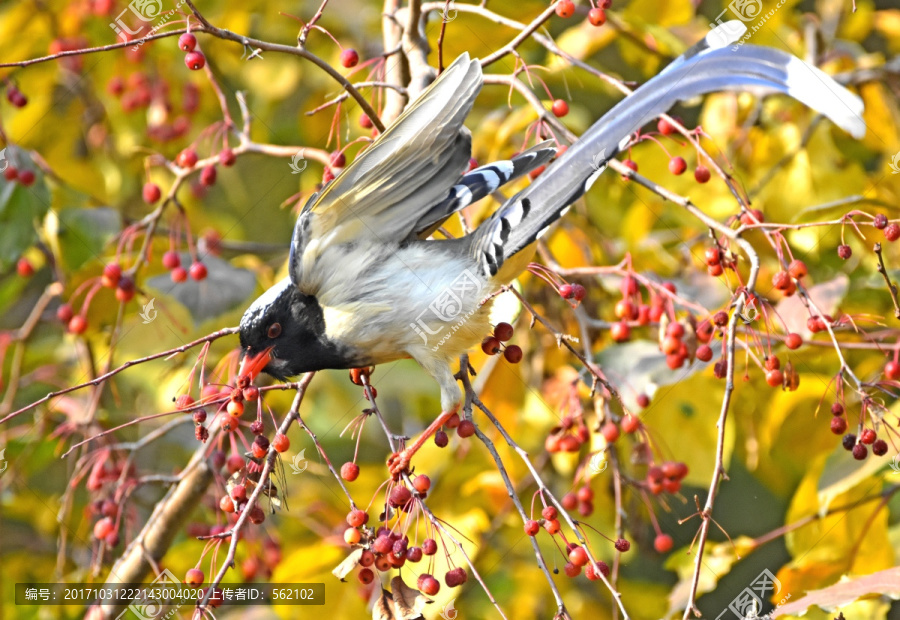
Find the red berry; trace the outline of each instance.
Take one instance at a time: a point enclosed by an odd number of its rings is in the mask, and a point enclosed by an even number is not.
[[[888,225],[888,221],[887,217],[883,214],[877,214],[873,220],[873,224],[876,229],[883,230]]]
[[[287,436],[281,433],[277,433],[272,441],[272,445],[277,452],[282,453],[288,450],[290,446],[290,442]]]
[[[188,276],[187,270],[180,266],[173,268],[171,272],[171,277],[172,281],[178,283],[186,281]]]
[[[589,11],[588,16],[588,20],[591,25],[598,27],[603,25],[606,21],[606,16],[605,11],[601,8],[594,8]]]
[[[58,308],[56,314],[58,320],[63,323],[68,324],[72,318],[74,314],[74,312],[70,304],[66,303],[62,303]]]
[[[501,322],[496,325],[493,331],[495,337],[502,342],[506,342],[512,338],[514,331],[513,326],[505,322]]]
[[[668,166],[670,172],[675,175],[680,175],[684,173],[686,169],[686,162],[681,156],[677,156],[670,159]]]
[[[341,470],[341,477],[345,480],[349,482],[355,481],[358,477],[360,469],[356,463],[352,462],[347,462],[342,465]]]
[[[620,434],[618,426],[612,422],[607,422],[602,426],[601,431],[603,435],[607,442],[612,443],[618,439]]]
[[[17,272],[20,277],[27,278],[31,277],[34,273],[34,268],[30,261],[24,256],[20,257],[17,263]]]
[[[29,170],[22,170],[18,172],[18,179],[25,187],[30,186],[34,183],[35,179],[35,175],[33,171]]]
[[[542,517],[547,520],[551,520],[556,519],[558,515],[558,512],[555,506],[547,506],[543,508],[542,513]]]
[[[412,493],[406,486],[396,486],[391,492],[389,496],[389,504],[395,508],[402,508],[412,499]]]
[[[621,427],[623,431],[630,434],[636,432],[640,426],[640,422],[638,417],[634,415],[630,414],[626,414],[623,418],[621,423]]]
[[[75,334],[81,334],[85,332],[87,328],[87,322],[85,317],[79,314],[72,317],[68,323],[67,327],[69,332]]]
[[[847,424],[843,417],[832,417],[830,424],[831,432],[837,435],[841,435],[845,432],[847,428]]]
[[[419,590],[424,594],[428,596],[434,596],[440,591],[440,583],[432,576],[428,574],[421,574],[417,583]]]
[[[201,262],[197,261],[192,264],[190,268],[190,276],[193,280],[200,281],[204,280],[207,277],[208,271],[205,265]]]
[[[154,204],[161,198],[161,191],[159,186],[151,182],[146,182],[143,187],[142,193],[144,201],[149,204]]]
[[[187,571],[184,579],[184,583],[192,585],[197,585],[202,584],[205,578],[204,572],[197,568],[192,568]]]
[[[894,361],[890,361],[885,365],[884,372],[885,376],[889,379],[894,380],[900,379],[900,363]]]
[[[772,387],[777,387],[782,385],[784,377],[782,371],[777,369],[767,371],[765,375],[767,383]]]
[[[878,456],[882,456],[886,454],[888,450],[888,446],[885,440],[881,439],[877,439],[872,446],[872,451],[874,455]]]
[[[344,534],[344,538],[345,542],[349,545],[353,545],[359,543],[361,539],[361,535],[360,531],[352,527],[350,527],[345,530]]]
[[[581,567],[571,562],[567,562],[564,566],[564,572],[568,577],[573,578],[578,576],[581,572]]]
[[[369,568],[362,568],[357,575],[358,581],[364,585],[368,585],[372,583],[375,579],[374,572]]]
[[[190,51],[185,56],[184,60],[185,64],[189,69],[194,70],[202,69],[205,65],[205,56],[200,51]]]
[[[219,506],[222,511],[227,513],[231,513],[235,512],[235,507],[233,499],[227,495],[224,495],[220,500]]]
[[[669,121],[664,118],[660,118],[657,123],[657,128],[660,133],[664,135],[669,135],[675,132],[675,128]]]
[[[877,437],[877,435],[875,431],[871,429],[864,429],[860,435],[860,439],[861,443],[869,445],[873,444]]]
[[[208,165],[203,168],[200,175],[200,180],[201,184],[208,187],[213,185],[215,182],[217,177],[217,173],[216,169],[214,165]]]
[[[449,442],[449,438],[446,432],[442,430],[440,430],[435,433],[434,440],[435,444],[439,447],[442,448],[447,446]]]
[[[630,548],[630,542],[625,539],[617,539],[614,544],[617,551],[623,552],[627,552]]]
[[[104,539],[114,531],[114,524],[112,519],[108,517],[104,517],[96,522],[93,531],[95,538],[100,539]]]
[[[178,45],[181,50],[185,52],[191,52],[195,49],[197,41],[195,36],[191,33],[185,33],[180,36],[178,41]]]
[[[121,266],[117,263],[110,263],[105,266],[101,280],[103,285],[109,288],[115,287],[119,282],[122,276]]]
[[[561,527],[559,521],[556,519],[550,519],[545,522],[544,526],[549,534],[554,535],[560,531]]]
[[[359,124],[362,128],[366,129],[370,129],[374,126],[371,119],[366,114],[362,114],[359,119]]]
[[[500,350],[500,343],[499,339],[493,336],[487,336],[482,342],[481,347],[484,353],[488,355],[493,355],[497,354]]]
[[[15,181],[18,176],[18,171],[14,166],[10,165],[4,171],[4,178],[8,181]]]
[[[868,449],[862,443],[858,443],[852,447],[852,454],[855,460],[864,460],[868,454]]]
[[[608,577],[610,574],[610,568],[604,561],[599,561],[595,564],[588,565],[585,571],[585,575],[589,580],[594,581],[599,580],[601,576]]]
[[[198,160],[198,156],[196,152],[192,147],[188,147],[180,152],[176,157],[175,163],[182,168],[193,168]]]
[[[569,107],[566,101],[561,99],[557,99],[553,101],[551,108],[553,114],[558,118],[563,117],[567,115],[569,111]],[[558,13],[558,6],[557,11]]]
[[[179,267],[181,263],[179,254],[176,252],[171,250],[164,253],[162,259],[162,263],[165,268],[171,270]]]
[[[717,265],[721,263],[722,254],[720,248],[717,246],[706,248],[704,255],[705,263],[709,266]]]
[[[713,355],[712,349],[708,345],[704,345],[699,346],[696,352],[696,358],[704,362],[708,362],[712,359]]]
[[[570,0],[558,0],[560,1],[556,4],[555,11],[558,16],[562,18],[568,18],[574,15],[575,9],[574,3]]]
[[[423,541],[422,546],[423,553],[427,556],[433,556],[437,551],[437,545],[435,539],[428,538]]]
[[[674,544],[672,537],[667,534],[660,534],[656,536],[654,542],[654,546],[655,550],[659,553],[666,553],[672,549]]]
[[[575,545],[569,552],[569,561],[576,566],[581,567],[588,563],[587,551],[580,545]]]
[[[585,298],[586,294],[586,288],[579,284],[574,284],[572,292],[574,298],[577,302],[581,302]]]
[[[842,445],[846,450],[851,451],[856,444],[856,435],[851,433],[847,433],[842,439]]]
[[[650,399],[648,395],[642,393],[636,397],[636,401],[639,407],[644,408],[648,407],[650,403]]]
[[[778,289],[784,291],[790,288],[792,284],[791,276],[788,272],[784,271],[779,271],[774,274],[773,279],[773,286]]]
[[[705,184],[710,180],[711,176],[709,169],[702,165],[698,165],[695,169],[694,174],[695,179],[698,183]]]
[[[516,364],[520,362],[523,358],[523,354],[522,350],[519,346],[515,345],[508,345],[504,351],[504,357],[509,363]]]
[[[745,225],[753,225],[757,223],[757,222],[761,223],[765,221],[763,215],[761,211],[757,209],[751,209],[748,211],[746,211],[741,214],[740,219],[741,223]]]
[[[538,521],[534,520],[529,520],[525,522],[524,529],[525,533],[529,536],[535,537],[539,533],[540,529],[540,525]]]
[[[421,494],[424,494],[428,492],[431,486],[431,482],[430,478],[426,475],[420,474],[413,479],[413,485],[417,492]]]
[[[892,242],[897,240],[900,236],[900,225],[894,223],[890,223],[884,230],[884,235],[887,240]]]
[[[348,48],[342,51],[340,55],[340,61],[342,65],[346,68],[351,68],[357,65],[359,60],[359,56],[357,52],[353,49]]]
[[[808,269],[804,262],[800,260],[794,260],[788,265],[788,270],[791,276],[799,280],[800,279],[808,274]]]
[[[789,333],[785,339],[785,343],[788,349],[795,350],[802,345],[802,338],[798,334],[794,333]]]
[[[261,459],[265,457],[270,447],[270,441],[263,435],[257,435],[251,445],[251,451],[256,459]]]
[[[467,438],[475,434],[476,430],[475,424],[470,420],[462,420],[459,425],[457,429],[457,435],[461,438]]]
[[[232,166],[236,160],[236,156],[233,150],[229,148],[224,148],[219,154],[218,158],[221,165],[228,167]]]
[[[572,299],[574,296],[574,289],[573,285],[569,284],[565,284],[559,287],[559,295],[565,299]]]
[[[837,250],[838,256],[844,260],[849,259],[852,255],[852,249],[849,245],[843,244],[838,246]]]
[[[841,403],[835,402],[831,407],[831,411],[832,415],[837,416],[841,416],[844,412],[844,408]]]
[[[463,584],[467,581],[467,572],[462,567],[458,567],[447,572],[445,576],[445,582],[448,587],[457,587]]]

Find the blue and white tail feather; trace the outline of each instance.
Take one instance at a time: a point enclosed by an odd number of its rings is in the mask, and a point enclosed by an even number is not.
[[[468,237],[470,250],[487,276],[495,276],[506,259],[533,243],[574,202],[583,195],[630,136],[642,126],[668,110],[677,102],[712,92],[730,90],[750,91],[760,96],[775,93],[786,94],[826,116],[854,137],[861,138],[866,132],[862,100],[820,70],[791,55],[776,49],[747,45],[729,48],[747,29],[739,22],[727,22],[714,29],[700,42],[610,110],[528,187],[505,203],[493,216]]]

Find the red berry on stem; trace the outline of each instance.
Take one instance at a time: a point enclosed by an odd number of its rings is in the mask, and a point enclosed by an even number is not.
[[[669,135],[675,132],[675,128],[668,120],[664,118],[660,118],[657,123],[657,128],[660,133],[664,135]]]
[[[191,52],[195,49],[197,41],[195,36],[191,33],[185,33],[180,36],[178,41],[178,45],[181,50],[185,52]]]
[[[617,551],[623,552],[627,552],[630,548],[630,542],[625,539],[617,539],[614,544]]]
[[[149,204],[153,204],[159,200],[161,196],[161,190],[157,184],[150,182],[146,182],[143,187],[142,193],[144,201]]]
[[[636,399],[637,404],[642,408],[648,407],[650,403],[650,399],[648,395],[644,394],[639,394]]]
[[[114,531],[114,524],[112,519],[108,517],[104,517],[96,522],[93,531],[95,538],[100,539],[104,539]]]
[[[431,486],[431,482],[430,478],[426,475],[420,473],[413,481],[413,485],[417,492],[421,494],[427,493]]]
[[[179,167],[186,168],[192,168],[198,162],[198,156],[195,149],[188,147],[180,152],[176,157],[175,162]]]
[[[551,109],[554,115],[559,118],[567,115],[569,111],[569,107],[566,101],[561,99],[555,99],[552,104]]]
[[[852,255],[852,248],[848,245],[842,244],[838,246],[837,251],[838,255],[841,259],[845,260],[849,259]]]
[[[201,281],[205,279],[208,275],[208,271],[205,265],[201,262],[197,261],[192,264],[190,268],[190,274],[191,278],[197,281]]]
[[[843,417],[832,417],[830,424],[831,432],[837,435],[841,435],[845,432],[847,428],[847,424]]]
[[[887,240],[892,242],[897,240],[900,236],[900,225],[894,223],[890,223],[884,230],[884,235]]]
[[[208,165],[203,168],[200,175],[200,180],[201,184],[208,187],[213,185],[215,182],[217,177],[217,173],[216,169],[214,165]]]
[[[686,169],[686,162],[681,156],[677,156],[670,159],[668,166],[670,172],[675,175],[680,175],[684,173]]]
[[[362,114],[359,120],[359,124],[362,128],[366,129],[370,129],[374,126],[370,118],[366,114]]]
[[[58,308],[56,314],[58,320],[63,323],[68,324],[71,319],[74,315],[74,312],[71,305],[67,303],[62,303]]]
[[[782,371],[777,369],[767,371],[765,375],[767,383],[772,387],[777,387],[782,385],[784,377]]]
[[[660,534],[656,536],[654,542],[654,546],[655,550],[659,553],[666,553],[672,549],[674,544],[672,537],[667,534]]]
[[[862,431],[860,435],[860,439],[861,443],[869,445],[873,444],[877,437],[876,431],[867,428]]]
[[[30,261],[24,256],[20,257],[17,263],[17,272],[20,277],[27,278],[31,277],[34,273],[34,268]]]
[[[10,165],[4,171],[4,178],[8,181],[15,181],[18,176],[18,171],[14,166]]]
[[[236,156],[233,150],[226,147],[219,154],[219,161],[223,166],[228,167],[232,166],[236,160]]]
[[[176,252],[172,250],[165,252],[162,258],[162,263],[165,268],[171,270],[179,267],[181,263],[179,254]]]
[[[368,585],[373,582],[375,577],[373,571],[369,568],[364,568],[360,570],[357,576],[358,580],[364,585]]]
[[[596,27],[602,26],[606,21],[606,16],[605,11],[601,8],[597,7],[590,10],[588,14],[588,20],[590,24]]]
[[[560,1],[556,4],[555,11],[558,16],[562,18],[568,18],[574,15],[575,9],[574,3],[570,0],[558,0]]]
[[[30,186],[34,183],[35,179],[35,175],[33,171],[29,170],[22,170],[18,172],[18,179],[25,187]]]
[[[340,61],[342,65],[346,68],[351,68],[357,65],[359,60],[359,54],[353,49],[349,48],[342,51],[340,55]]]
[[[487,336],[482,342],[481,347],[484,353],[488,355],[493,355],[497,354],[500,350],[500,343],[499,339],[493,336]]]
[[[287,436],[281,433],[277,433],[272,441],[272,445],[277,452],[282,453],[288,450],[290,446],[290,442]]]
[[[630,434],[636,432],[640,426],[640,421],[638,417],[634,415],[630,414],[626,414],[623,418],[621,423],[621,427],[623,431]]]
[[[785,343],[788,349],[795,350],[802,345],[802,338],[798,334],[794,333],[789,333],[785,339]]]
[[[457,429],[457,435],[462,438],[467,438],[475,434],[476,430],[475,424],[470,420],[462,420],[459,425]]]
[[[202,584],[205,578],[204,572],[197,568],[192,568],[187,571],[184,579],[184,583],[192,585],[197,585]]]
[[[900,363],[894,361],[890,361],[885,365],[884,372],[885,376],[889,379],[894,380],[900,379]]]
[[[205,65],[205,56],[200,51],[190,51],[185,56],[184,62],[187,67],[192,70],[197,70],[202,69]]]
[[[187,280],[188,276],[187,270],[180,266],[173,268],[171,274],[171,278],[174,282],[178,283],[183,282]]]
[[[513,364],[517,364],[522,360],[523,356],[522,350],[519,346],[515,345],[508,345],[504,351],[504,358],[509,362]]]
[[[434,596],[440,591],[440,582],[432,576],[428,574],[424,574],[419,577],[417,585],[422,593],[428,596]]]
[[[616,441],[620,435],[618,426],[612,422],[607,422],[602,426],[601,431],[603,435],[607,442],[612,443]]]
[[[512,338],[514,331],[513,326],[505,322],[501,322],[496,325],[493,331],[495,337],[502,342],[506,342]]]
[[[711,176],[709,169],[702,165],[698,165],[695,169],[694,173],[694,177],[697,182],[703,184],[707,183],[710,180]]]
[[[68,323],[67,327],[69,332],[75,334],[81,334],[85,332],[87,328],[87,322],[85,317],[79,314],[72,317]]]
[[[872,451],[874,455],[878,456],[882,456],[886,454],[888,450],[888,446],[886,441],[882,439],[877,439],[872,446]]]
[[[868,453],[866,446],[861,443],[858,443],[852,447],[852,452],[854,459],[859,460],[863,460],[867,457]]]
[[[342,465],[341,470],[341,477],[345,480],[349,482],[355,481],[358,477],[360,469],[356,463],[351,462],[347,462]]]
[[[529,536],[535,536],[539,533],[540,529],[540,525],[538,521],[534,520],[529,520],[525,522],[524,529],[525,533]]]
[[[807,267],[803,261],[794,259],[789,265],[788,270],[791,276],[799,280],[800,279],[808,274],[808,270]]]
[[[449,442],[449,438],[446,432],[442,430],[435,432],[434,441],[438,447],[442,448],[447,446]]]
[[[613,324],[610,328],[610,334],[613,340],[617,342],[626,342],[630,337],[630,327],[626,322],[622,321]]]

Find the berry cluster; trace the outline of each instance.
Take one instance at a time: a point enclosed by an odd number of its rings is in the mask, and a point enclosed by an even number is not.
[[[179,48],[186,53],[184,58],[184,62],[187,67],[192,70],[200,70],[206,65],[206,59],[202,52],[196,48],[197,44],[197,39],[192,33],[188,32],[183,34],[179,37],[178,44]]]
[[[588,22],[592,25],[596,27],[602,26],[606,21],[606,11],[612,6],[612,0],[600,0],[596,4],[591,0],[592,7],[588,12]],[[555,6],[555,11],[558,16],[565,19],[572,17],[576,10],[573,0],[559,0]]]
[[[610,573],[609,565],[602,561],[592,563],[586,547],[576,543],[567,541],[558,518],[559,514],[557,509],[552,505],[543,507],[540,519],[530,519],[525,521],[524,528],[526,535],[533,537],[537,536],[542,528],[549,534],[554,537],[558,536],[564,545],[565,550],[564,554],[567,561],[563,569],[565,574],[572,579],[579,576],[584,568],[587,579],[594,581],[600,579],[600,576],[608,577]],[[627,552],[630,548],[630,542],[624,539],[618,539],[613,542],[616,549],[621,552]],[[578,491],[579,495],[590,492],[589,487],[584,487]],[[590,502],[593,498],[592,491],[589,499],[583,501]]]
[[[522,359],[523,355],[522,349],[516,345],[503,345],[513,337],[514,331],[513,326],[505,322],[501,322],[496,325],[492,335],[486,337],[482,342],[481,347],[483,352],[488,355],[496,355],[502,351],[505,359],[509,362],[515,364],[519,363]]]

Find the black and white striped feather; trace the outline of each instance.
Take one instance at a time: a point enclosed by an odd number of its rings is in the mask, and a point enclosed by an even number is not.
[[[449,216],[497,191],[500,187],[550,162],[556,152],[552,141],[545,141],[515,156],[509,160],[502,160],[476,168],[466,174],[448,191],[447,195],[424,213],[417,223],[414,231],[415,237],[424,238],[433,233]]]

